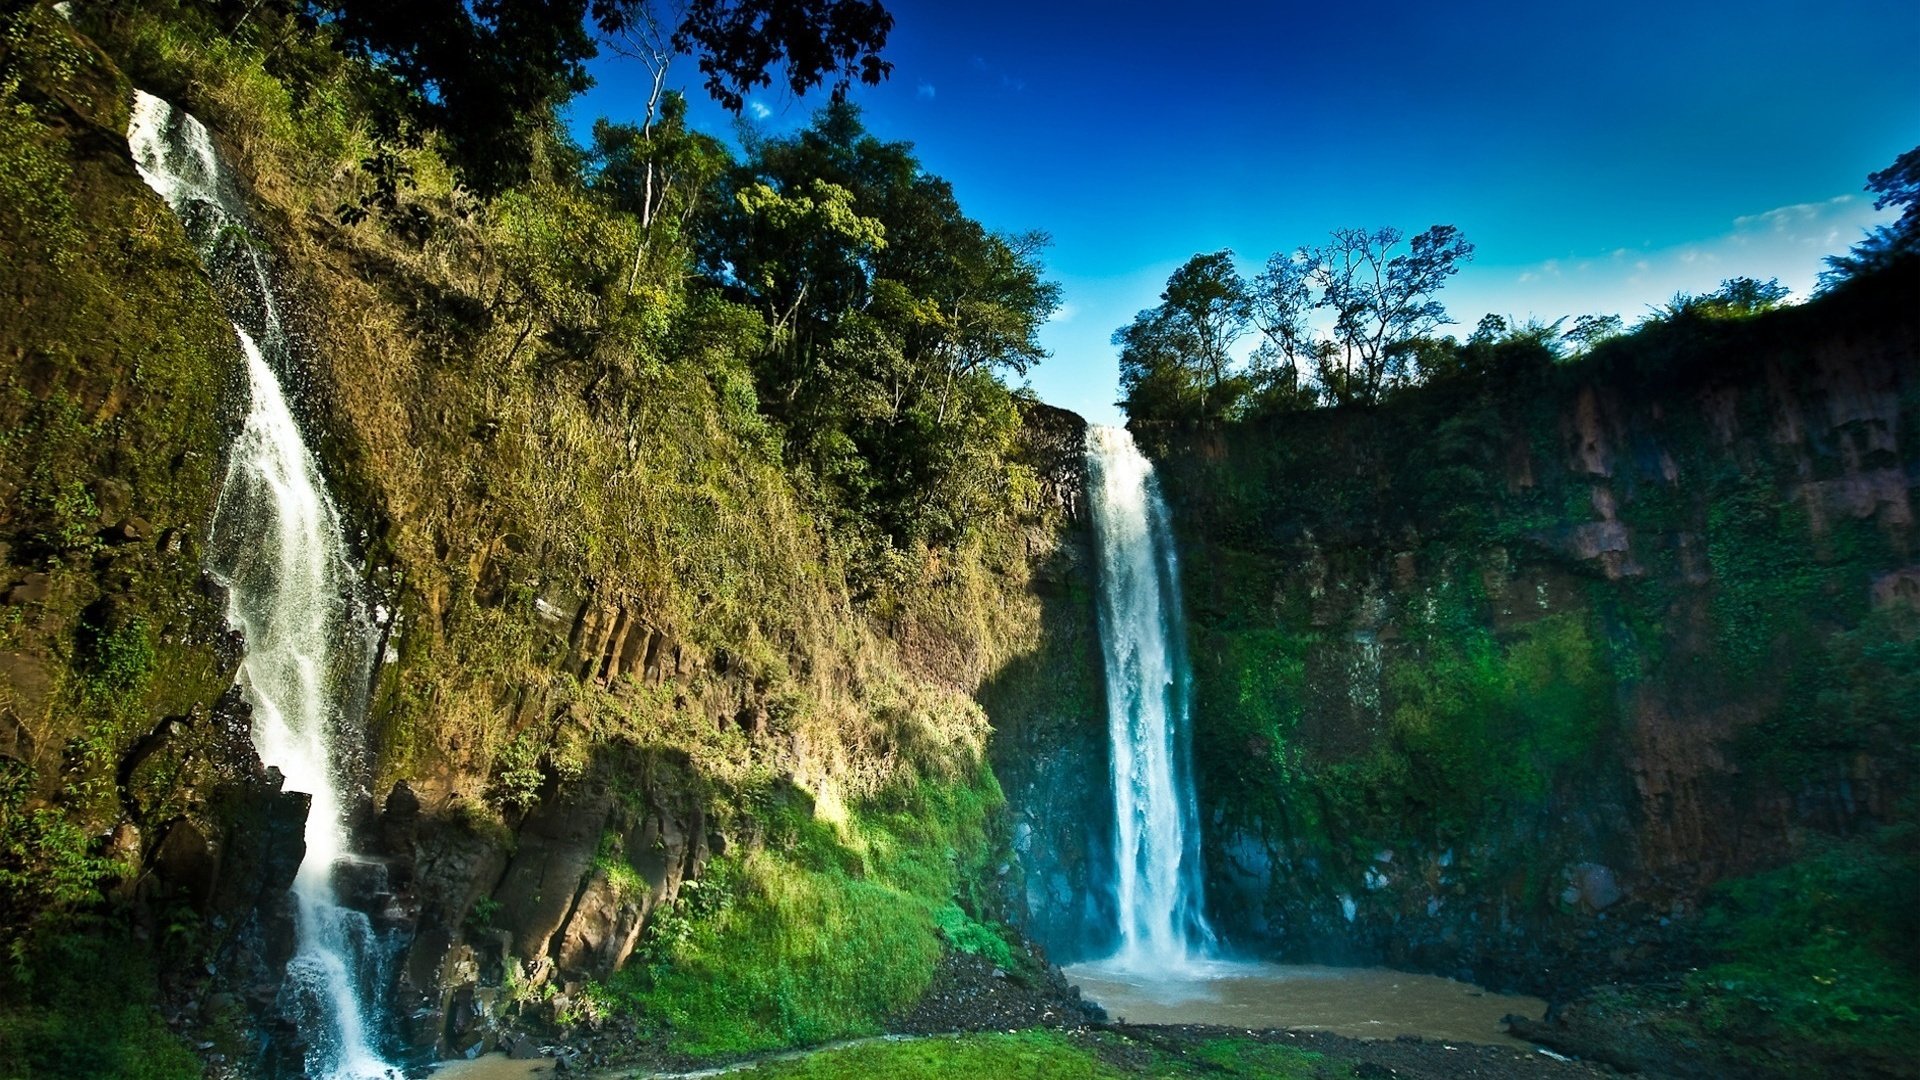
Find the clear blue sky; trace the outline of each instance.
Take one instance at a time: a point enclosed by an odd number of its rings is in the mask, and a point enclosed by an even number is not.
[[[1843,250],[1874,220],[1863,177],[1920,141],[1920,3],[1774,0],[1743,4],[1178,4],[893,0],[892,80],[854,92],[877,136],[914,142],[924,165],[953,182],[964,209],[994,229],[1051,232],[1048,269],[1064,288],[1064,308],[1042,335],[1053,354],[1030,378],[1041,397],[1103,422],[1117,419],[1114,329],[1154,303],[1168,273],[1193,253],[1231,247],[1250,271],[1272,251],[1320,242],[1336,226],[1457,224],[1479,251],[1442,297],[1467,330],[1487,311],[1522,318],[1614,311],[1631,322],[1678,289],[1708,291],[1729,275],[1777,276],[1804,297],[1827,253]],[[639,74],[611,60],[594,66],[600,84],[575,105],[576,124],[636,113]],[[819,102],[770,92],[752,101],[753,122],[777,132],[803,126]],[[722,132],[731,121],[694,91],[696,125]],[[694,63],[682,57],[674,71],[683,86],[695,80]]]

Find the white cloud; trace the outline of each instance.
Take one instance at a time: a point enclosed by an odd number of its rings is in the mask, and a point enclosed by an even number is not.
[[[920,82],[917,86],[916,92],[918,97],[924,99],[931,100],[935,98],[937,93],[936,87],[932,84],[925,82]]]
[[[1716,290],[1723,279],[1739,276],[1780,280],[1798,301],[1810,297],[1827,255],[1843,252],[1868,228],[1886,218],[1863,199],[1846,194],[1830,199],[1784,206],[1735,218],[1725,233],[1659,248],[1642,245],[1568,256],[1523,266],[1469,265],[1441,298],[1458,322],[1471,328],[1482,313],[1550,319],[1590,312],[1618,312],[1631,324],[1679,292],[1704,293]]]
[[[766,105],[758,100],[750,101],[748,108],[755,119],[764,120],[768,119],[771,115],[771,109]]]
[[[1048,321],[1055,324],[1064,324],[1072,321],[1079,312],[1077,307],[1071,303],[1062,303],[1052,314]]]
[[[1844,212],[1857,199],[1852,195],[1841,195],[1822,202],[1800,203],[1774,209],[1758,214],[1741,216],[1735,219],[1734,226],[1737,231],[1764,228],[1779,232],[1802,229],[1808,224],[1837,213]]]

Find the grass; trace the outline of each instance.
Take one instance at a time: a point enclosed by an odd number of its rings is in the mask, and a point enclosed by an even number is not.
[[[798,1060],[759,1066],[753,1074],[773,1080],[845,1080],[882,1076],[898,1080],[970,1080],[989,1076],[1005,1080],[1108,1080],[1122,1075],[1056,1032],[1030,1031],[1010,1034],[999,1033],[872,1044],[812,1054]]]
[[[854,805],[829,821],[798,790],[763,791],[755,799],[754,814],[768,832],[761,847],[717,862],[698,880],[687,884],[677,905],[656,916],[636,961],[592,993],[601,1009],[628,1015],[664,1034],[676,1050],[697,1055],[739,1053],[875,1033],[884,1019],[907,1009],[927,989],[945,947],[977,952],[1013,969],[1014,957],[1004,937],[965,913],[960,905],[990,853],[987,820],[1001,800],[990,771],[978,767],[968,776],[919,783]]]
[[[777,1080],[845,1080],[882,1076],[897,1080],[975,1080],[981,1076],[1005,1080],[1121,1080],[1132,1077],[1176,1079],[1199,1077],[1293,1080],[1324,1075],[1322,1054],[1247,1040],[1224,1038],[1201,1042],[1181,1053],[1141,1044],[1115,1033],[1072,1033],[1034,1030],[873,1043],[819,1052],[794,1060],[759,1065],[751,1075]]]
[[[1687,977],[1685,993],[1697,1004],[1700,1027],[1732,1045],[1818,1046],[1875,1060],[1897,1061],[1910,1051],[1913,1032],[1920,1029],[1920,916],[1912,902],[1920,893],[1920,832],[1910,823],[1882,829],[1871,837],[1824,844],[1807,857],[1779,869],[1722,885],[1706,915],[1705,931],[1719,948],[1719,961]]]

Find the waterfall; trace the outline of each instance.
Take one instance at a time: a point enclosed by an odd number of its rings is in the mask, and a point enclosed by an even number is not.
[[[1117,964],[1145,969],[1181,968],[1213,951],[1214,938],[1204,914],[1197,820],[1191,782],[1188,675],[1176,556],[1167,513],[1151,466],[1124,428],[1094,426],[1088,433],[1089,488],[1099,568],[1099,622],[1105,672],[1115,809],[1115,899],[1119,918]]]
[[[197,119],[137,90],[127,138],[138,172],[182,220],[224,297],[246,360],[250,402],[243,428],[230,449],[208,548],[208,570],[229,589],[228,621],[246,641],[239,682],[252,708],[252,738],[263,762],[282,771],[287,789],[310,794],[305,853],[294,883],[298,944],[281,990],[281,1008],[296,1021],[307,1046],[306,1072],[317,1080],[380,1080],[400,1074],[379,1055],[370,1007],[382,982],[381,946],[369,917],[338,902],[334,870],[348,859],[345,793],[365,751],[360,719],[374,659],[374,637],[336,511],[290,410],[274,367],[287,373],[293,360],[265,263],[249,231],[238,190]]]

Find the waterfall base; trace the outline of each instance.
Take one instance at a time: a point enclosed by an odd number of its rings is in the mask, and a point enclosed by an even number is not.
[[[1530,1046],[1506,1032],[1501,1018],[1511,1014],[1537,1019],[1545,1014],[1546,1001],[1530,997],[1498,994],[1446,978],[1381,969],[1195,960],[1179,968],[1150,971],[1103,961],[1066,966],[1067,977],[1115,1019],[1140,1024],[1208,1024],[1252,1030],[1279,1029],[1319,1030],[1354,1038],[1388,1039],[1403,1035],[1458,1042]]]

